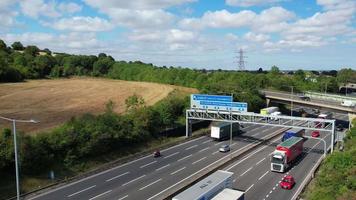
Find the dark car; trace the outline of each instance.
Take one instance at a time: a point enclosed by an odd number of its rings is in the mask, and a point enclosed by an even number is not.
[[[288,189],[288,190],[292,189],[295,184],[295,181],[293,177],[294,176],[288,175],[284,177],[280,183],[280,187],[284,189]]]
[[[159,150],[155,150],[157,151],[154,151],[153,156],[156,157],[160,157],[161,155],[160,151]]]
[[[343,127],[340,123],[338,126],[337,124],[336,130],[339,131],[343,131],[344,128]]]
[[[299,95],[298,97],[302,100],[306,101],[310,101],[310,97],[303,95]]]

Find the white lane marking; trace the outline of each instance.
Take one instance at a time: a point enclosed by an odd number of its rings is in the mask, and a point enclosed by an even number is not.
[[[128,197],[128,195],[126,195],[122,197],[117,200],[122,200]]]
[[[121,185],[124,186],[125,186],[133,182],[146,176],[147,175],[143,175],[130,181],[123,184]]]
[[[206,166],[190,175],[188,177],[184,178],[183,179],[168,187],[158,193],[157,193],[146,200],[151,200],[156,198],[158,196],[170,189],[181,183],[186,180],[194,176],[202,171],[215,164],[218,162],[221,162],[221,160],[226,159],[226,158],[231,155],[227,155],[223,157]],[[268,136],[272,134],[276,133],[276,131],[280,131],[280,129],[279,129],[266,136],[260,139],[264,139]],[[252,143],[244,147],[247,148],[252,145],[255,143]],[[239,149],[233,152],[231,153],[235,153],[240,151],[243,149]],[[273,141],[278,141],[276,140],[281,138],[280,137],[275,140]]]
[[[185,150],[189,150],[198,146],[199,145],[194,145],[192,146],[185,149]]]
[[[266,159],[267,158],[264,158],[262,159],[256,163],[256,165],[260,164],[260,163]]]
[[[158,161],[154,161],[152,162],[151,162],[147,164],[140,166],[140,168],[143,168],[148,166],[157,162]]]
[[[234,164],[228,168],[226,170],[228,171],[235,167],[246,160],[247,159],[249,158],[260,151],[268,147],[268,145],[265,146],[260,148],[255,151],[244,158],[238,162]],[[272,141],[272,143],[278,140],[280,140],[280,137],[278,137],[278,138]]]
[[[208,140],[202,143],[203,144],[210,142],[212,140]]]
[[[220,142],[219,142],[214,145],[217,146],[223,143],[224,141]]]
[[[171,165],[169,164],[166,165],[155,170],[158,171]]]
[[[214,155],[220,152],[218,151],[214,152],[211,154]]]
[[[209,149],[209,147],[207,147],[205,148],[200,150],[199,152],[202,152]]]
[[[91,186],[89,187],[74,193],[67,196],[67,197],[71,197],[75,195],[88,190],[92,188],[96,187],[96,185]]]
[[[263,175],[258,178],[258,180],[260,180],[267,174],[268,174],[269,171],[266,171]]]
[[[247,192],[255,185],[253,184],[248,188],[247,188],[246,192]]]
[[[184,157],[178,160],[178,162],[186,159],[192,156],[192,154],[189,155]]]
[[[173,175],[179,172],[180,171],[184,170],[186,167],[182,167],[184,168],[181,168],[177,170],[176,171],[171,173],[170,175]]]
[[[122,174],[121,174],[106,180],[106,182],[108,182],[115,179],[130,173],[131,172],[126,172]]]
[[[277,189],[275,188],[277,187],[273,187],[273,190]]]
[[[258,132],[258,133],[251,135],[253,137],[260,134],[262,132]]]
[[[104,171],[87,177],[82,179],[65,185],[49,191],[43,193],[31,198],[29,198],[29,200],[33,200],[46,195],[62,189],[72,186],[76,184],[90,179],[101,175],[115,170],[131,164],[144,159],[147,158],[152,157],[152,155],[148,155],[143,157],[142,157],[123,164]],[[195,139],[190,140],[174,146],[168,148],[161,151],[162,152],[168,151],[168,150],[176,148],[190,143],[193,142],[203,139],[206,139],[206,136],[202,136]]]
[[[111,192],[113,190],[108,190],[110,191],[107,191],[96,196],[89,199],[90,200],[92,200],[104,195],[105,195]]]
[[[252,167],[251,167],[248,169],[239,176],[242,176],[252,169]]]
[[[171,157],[178,154],[180,152],[176,152],[174,153],[164,157],[164,159]]]
[[[193,165],[207,158],[208,157],[204,157],[192,163]]]
[[[161,178],[157,180],[139,189],[140,190],[142,190],[158,182],[162,180]]]

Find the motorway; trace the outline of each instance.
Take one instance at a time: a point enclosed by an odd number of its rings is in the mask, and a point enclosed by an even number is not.
[[[141,199],[158,199],[162,193],[173,188],[180,182],[186,179],[210,164],[229,154],[218,152],[218,148],[223,144],[228,144],[230,141],[217,142],[206,136],[198,138],[172,147],[161,151],[163,157],[157,158],[149,155],[77,181],[40,194],[37,196],[27,197],[26,199],[46,200],[67,199],[83,199],[87,200],[102,199],[130,200]],[[305,143],[305,155],[301,162],[287,172],[295,176],[297,183],[292,191],[282,190],[277,186],[284,174],[280,173],[271,172],[269,157],[276,145],[281,141],[278,137],[274,142],[264,145],[253,151],[226,168],[234,173],[234,187],[241,190],[246,190],[247,199],[289,199],[295,192],[304,178],[322,154],[320,150],[322,150],[324,146],[316,140],[308,139]],[[243,149],[262,138],[272,134],[281,129],[280,127],[253,125],[244,126],[242,135],[234,137],[233,142],[231,147],[232,151],[238,151]],[[330,145],[330,133],[322,132],[321,137],[327,141],[327,145]]]
[[[68,199],[84,199],[88,200],[99,199],[123,199],[127,200],[144,199],[157,199],[157,196],[168,189],[172,188],[178,182],[190,176],[204,167],[214,162],[228,153],[218,153],[218,149],[222,144],[229,143],[229,141],[219,142],[211,140],[208,136],[204,136],[193,140],[161,151],[163,156],[159,158],[154,158],[150,155],[144,157],[78,181],[58,188],[28,199],[45,200]],[[242,149],[255,141],[275,132],[282,128],[267,126],[252,125],[246,126],[242,130],[245,132],[239,137],[235,137],[231,147],[232,151]]]
[[[319,158],[323,156],[324,148],[324,143],[314,139],[308,139],[304,144],[304,153],[296,163],[285,173],[272,172],[270,169],[270,157],[276,146],[280,141],[280,136],[269,144],[259,148],[224,169],[234,173],[233,180],[233,188],[240,190],[246,191],[246,199],[250,200],[281,199],[291,199],[295,195],[298,188],[311,170]],[[283,177],[288,174],[291,175],[296,179],[296,184],[291,191],[279,188],[279,184]],[[321,132],[320,138],[322,138],[327,142],[327,147],[330,146],[330,133],[325,133]],[[309,130],[306,135],[310,135]]]

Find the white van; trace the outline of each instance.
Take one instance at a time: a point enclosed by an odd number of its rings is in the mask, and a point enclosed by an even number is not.
[[[350,107],[355,107],[355,102],[354,102],[350,100],[343,100],[341,104],[341,106]]]

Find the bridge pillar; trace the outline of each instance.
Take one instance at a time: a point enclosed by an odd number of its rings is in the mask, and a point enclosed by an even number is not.
[[[269,107],[270,101],[270,99],[268,98],[266,98],[266,104],[267,106],[265,107]]]
[[[192,124],[190,119],[189,121],[188,115],[188,111],[186,114],[186,138],[190,137],[192,134]]]

